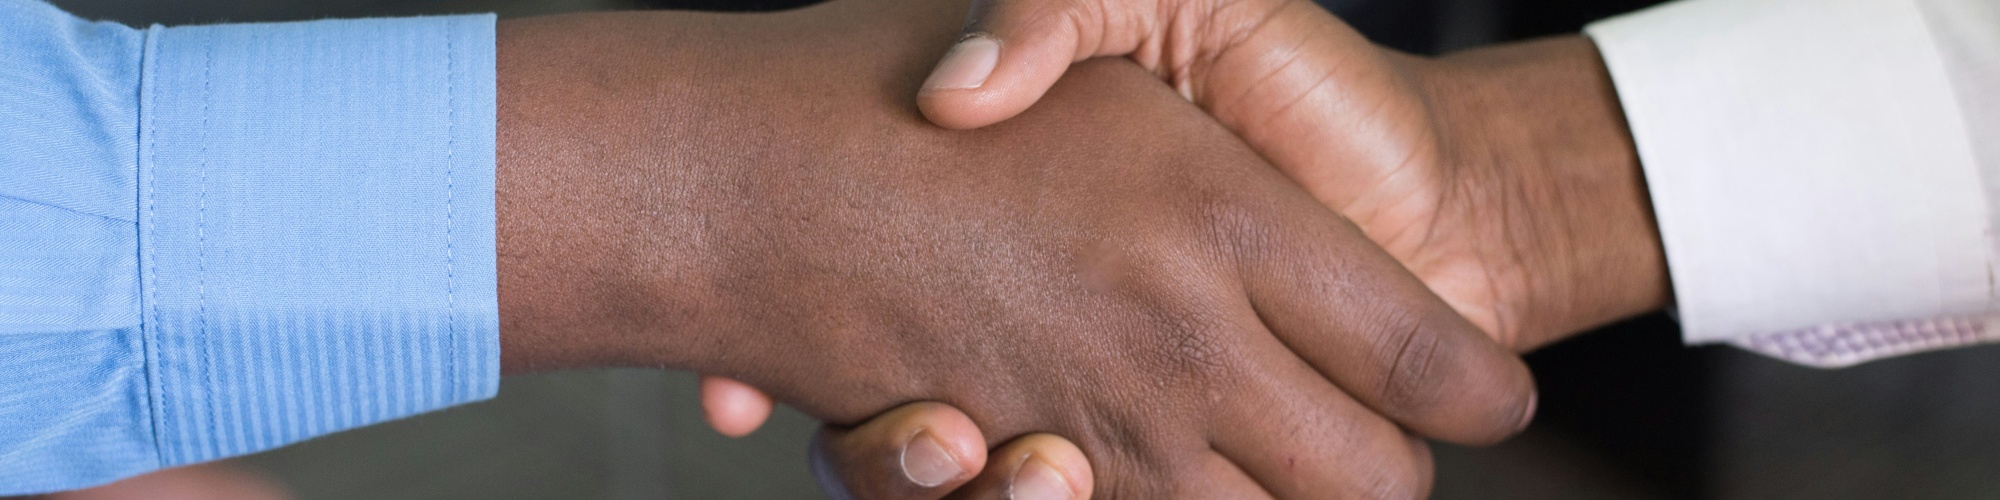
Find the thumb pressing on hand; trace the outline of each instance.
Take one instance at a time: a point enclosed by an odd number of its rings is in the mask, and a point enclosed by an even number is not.
[[[1073,62],[1099,55],[1113,55],[1131,53],[1144,40],[1150,38],[1155,19],[1155,2],[1170,2],[1176,0],[1139,0],[1108,13],[1106,0],[976,0],[964,35],[943,57],[924,84],[917,99],[924,114],[937,125],[955,129],[978,128],[1011,118],[1028,108],[1044,94]]]
[[[1245,55],[1252,64],[1231,69],[1276,71],[1263,66],[1283,66],[1283,59],[1297,56],[1299,38],[1325,35],[1311,31],[1342,30],[1334,19],[1312,3],[1298,0],[976,0],[960,40],[945,54],[921,88],[917,101],[924,115],[937,125],[954,129],[978,128],[1009,119],[1030,107],[1058,80],[1072,63],[1096,56],[1126,56],[1159,76],[1192,100],[1198,95],[1216,62],[1232,50],[1277,53]]]

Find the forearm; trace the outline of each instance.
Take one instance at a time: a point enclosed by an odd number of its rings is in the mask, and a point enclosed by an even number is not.
[[[1593,44],[1581,35],[1500,46],[1451,55],[1416,67],[1459,177],[1455,181],[1463,194],[1496,198],[1475,204],[1493,209],[1495,248],[1509,249],[1524,289],[1512,308],[1523,348],[1530,348],[1607,323],[1664,307],[1671,300],[1665,261],[1636,151],[1610,80]]]

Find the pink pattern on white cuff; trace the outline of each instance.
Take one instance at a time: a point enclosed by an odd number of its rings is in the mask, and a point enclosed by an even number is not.
[[[1730,343],[1744,349],[1800,364],[1825,368],[1845,367],[1886,357],[2000,341],[2000,328],[1991,327],[1989,323],[1999,318],[1985,314],[1924,319],[1877,322],[1828,324],[1796,330],[1760,334],[1734,339]]]

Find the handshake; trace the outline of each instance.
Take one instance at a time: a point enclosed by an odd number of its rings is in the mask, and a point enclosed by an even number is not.
[[[668,367],[705,373],[704,404],[719,431],[749,433],[779,400],[827,422],[817,446],[822,475],[860,498],[1408,498],[1426,494],[1432,472],[1425,440],[1491,444],[1525,428],[1536,408],[1532,376],[1516,354],[1668,302],[1665,265],[1630,137],[1596,49],[1580,36],[1525,43],[1428,59],[1377,48],[1313,3],[1278,0],[1203,1],[981,0],[961,32],[963,3],[840,0],[803,10],[768,15],[590,14],[502,21],[499,28],[498,240],[503,370],[515,372],[607,365]]]

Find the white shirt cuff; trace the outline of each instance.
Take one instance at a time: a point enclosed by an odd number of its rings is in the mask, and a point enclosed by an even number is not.
[[[1744,342],[1749,336],[1836,324],[1982,315],[1992,300],[1986,197],[1963,120],[1941,57],[1920,9],[1911,0],[1689,0],[1593,24],[1586,31],[1598,44],[1619,93],[1644,167],[1669,264],[1685,338],[1689,343]]]

